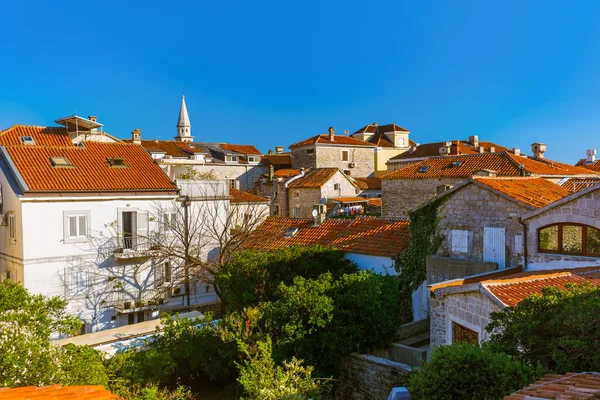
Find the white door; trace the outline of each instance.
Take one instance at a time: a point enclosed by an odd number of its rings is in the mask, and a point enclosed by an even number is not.
[[[500,270],[505,268],[505,228],[488,227],[484,227],[484,261],[497,263]]]

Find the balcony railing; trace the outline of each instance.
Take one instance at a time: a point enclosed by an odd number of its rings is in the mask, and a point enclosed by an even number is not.
[[[134,312],[150,309],[154,309],[166,304],[168,302],[169,294],[168,288],[157,288],[155,289],[145,289],[115,292],[113,295],[109,305],[115,308],[119,312],[123,313]]]
[[[111,257],[124,258],[138,257],[144,255],[150,255],[150,253],[153,249],[153,242],[147,238],[136,235],[120,237],[113,237],[109,239],[99,247],[98,252],[100,257],[104,259]]]

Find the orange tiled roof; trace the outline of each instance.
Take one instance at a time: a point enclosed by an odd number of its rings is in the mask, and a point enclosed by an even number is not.
[[[343,251],[361,254],[389,257],[402,252],[408,247],[409,233],[409,220],[395,220],[371,217],[358,217],[352,220],[344,219],[327,219],[319,226],[314,226],[313,219],[295,219],[279,217],[270,217],[251,234],[245,246],[256,250],[265,251],[286,247],[293,244],[306,245],[318,244],[323,245],[330,245]],[[294,227],[299,229],[298,233],[290,238],[286,238],[285,234],[287,230]]]
[[[284,153],[282,154],[267,154],[263,155],[261,159],[261,163],[265,165],[272,165],[280,168],[287,167],[291,168],[292,164],[292,159],[290,153]]]
[[[268,203],[269,199],[247,192],[242,191],[234,188],[230,188],[231,203]]]
[[[476,181],[486,186],[496,190],[521,202],[535,207],[540,208],[569,195],[570,193],[567,189],[542,178],[517,177],[505,178],[488,178],[476,177]]]
[[[5,146],[14,146],[23,145],[21,137],[26,136],[30,136],[35,140],[35,145],[42,146],[74,146],[72,140],[64,127],[46,127],[19,125],[15,125],[5,130],[0,132],[0,145]]]
[[[85,399],[106,400],[120,399],[120,397],[112,393],[103,386],[71,386],[51,385],[53,386],[40,387],[30,386],[15,388],[0,388],[0,400],[32,399],[41,400],[81,400]]]
[[[547,160],[542,161],[522,156],[517,156],[503,151],[502,153],[490,153],[450,156],[440,156],[427,159],[384,175],[381,179],[424,179],[445,177],[450,178],[466,178],[474,175],[477,170],[494,170],[498,176],[521,176],[520,168],[521,164],[527,174],[538,175],[554,175],[558,177],[576,175],[589,175],[595,173],[581,168]],[[422,167],[429,167],[425,172],[419,172]]]
[[[372,207],[377,207],[381,208],[382,204],[382,199],[380,198],[369,198],[368,201],[368,205]]]
[[[375,145],[371,143],[356,139],[347,136],[335,135],[334,141],[329,140],[329,135],[325,134],[320,134],[296,143],[289,146],[291,148],[305,145],[316,144],[341,145],[363,146],[370,147],[375,147]]]
[[[368,202],[368,198],[358,197],[354,196],[356,197],[349,197],[331,198],[330,200],[341,203],[345,203],[362,202]]]
[[[145,151],[141,146],[123,143],[85,142],[85,146],[53,147],[43,147],[26,145],[20,146],[7,146],[6,150],[31,192],[46,191],[80,192],[87,191],[161,191],[166,190],[171,191],[178,190],[175,185]],[[75,168],[52,167],[50,157],[65,157]],[[106,158],[123,158],[126,167],[110,167]]]
[[[600,159],[595,161],[591,163],[587,163],[587,159],[582,159],[575,165],[581,167],[595,171],[600,172]]]
[[[280,169],[276,171],[275,170],[274,175],[275,177],[284,178],[288,178],[300,174],[300,169]]]
[[[561,186],[570,192],[574,193],[589,187],[596,185],[600,183],[600,178],[596,179],[581,179],[571,178],[564,182]]]
[[[463,279],[459,279],[440,283],[431,286],[432,293],[440,289],[474,284],[478,284],[503,303],[508,306],[514,306],[526,298],[536,294],[541,294],[543,287],[555,287],[564,289],[565,285],[573,283],[578,284],[589,282],[596,284],[600,284],[600,266],[596,267],[578,268],[555,270],[548,270],[515,272],[516,269],[499,270],[491,274],[484,274]]]
[[[548,374],[544,376],[539,380],[512,394],[504,397],[504,400],[548,399],[553,400],[572,400],[600,398],[600,373],[596,372],[585,372],[583,373],[570,373],[563,375]]]
[[[381,179],[374,177],[368,177],[366,178],[352,178],[352,179],[358,188],[362,190],[380,190],[381,188]]]
[[[494,152],[506,152],[510,150],[507,148],[491,142],[481,141],[479,142],[477,147],[471,145],[468,141],[460,140],[453,140],[450,148],[450,155],[480,154],[480,147],[484,147],[484,153],[490,153],[492,148],[494,148]],[[419,145],[412,150],[393,157],[389,160],[400,160],[416,158],[435,157],[440,155],[439,151],[440,147],[444,146],[446,142],[433,142]]]
[[[190,154],[197,153],[205,153],[203,150],[186,143],[169,140],[141,140],[141,146],[147,151],[153,153],[164,153],[169,156],[181,158],[189,158]],[[131,143],[131,140],[125,140],[125,142]]]
[[[242,145],[222,143],[221,146],[224,149],[229,151],[233,151],[237,153],[249,155],[260,155],[262,154],[255,146],[251,145]]]
[[[408,132],[408,130],[402,127],[395,124],[380,125],[374,124],[370,124],[361,128],[352,134],[363,133],[375,133],[378,131],[383,133],[390,132]]]
[[[330,180],[338,172],[338,168],[317,168],[309,171],[302,177],[295,180],[291,182],[288,186],[290,188],[320,188]]]

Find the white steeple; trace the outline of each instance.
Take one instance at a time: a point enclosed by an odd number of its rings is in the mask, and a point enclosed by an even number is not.
[[[193,137],[191,135],[191,126],[187,110],[184,96],[182,94],[182,98],[180,110],[177,126],[177,135],[175,138],[176,141],[189,142],[193,141]]]

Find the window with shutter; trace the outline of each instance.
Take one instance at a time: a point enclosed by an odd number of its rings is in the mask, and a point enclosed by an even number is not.
[[[10,241],[15,241],[16,239],[15,217],[13,213],[9,213],[8,217],[9,237]]]
[[[468,343],[478,344],[478,333],[459,324],[455,322],[452,322],[453,332],[453,343],[467,342]]]
[[[467,230],[452,230],[451,235],[451,246],[452,252],[459,253],[468,253],[469,249],[469,244],[470,232]]]
[[[82,294],[86,292],[88,285],[88,275],[86,271],[77,269],[70,271],[69,282],[69,295],[75,295]]]
[[[84,242],[88,241],[90,212],[88,211],[64,211],[64,243],[71,243]]]

